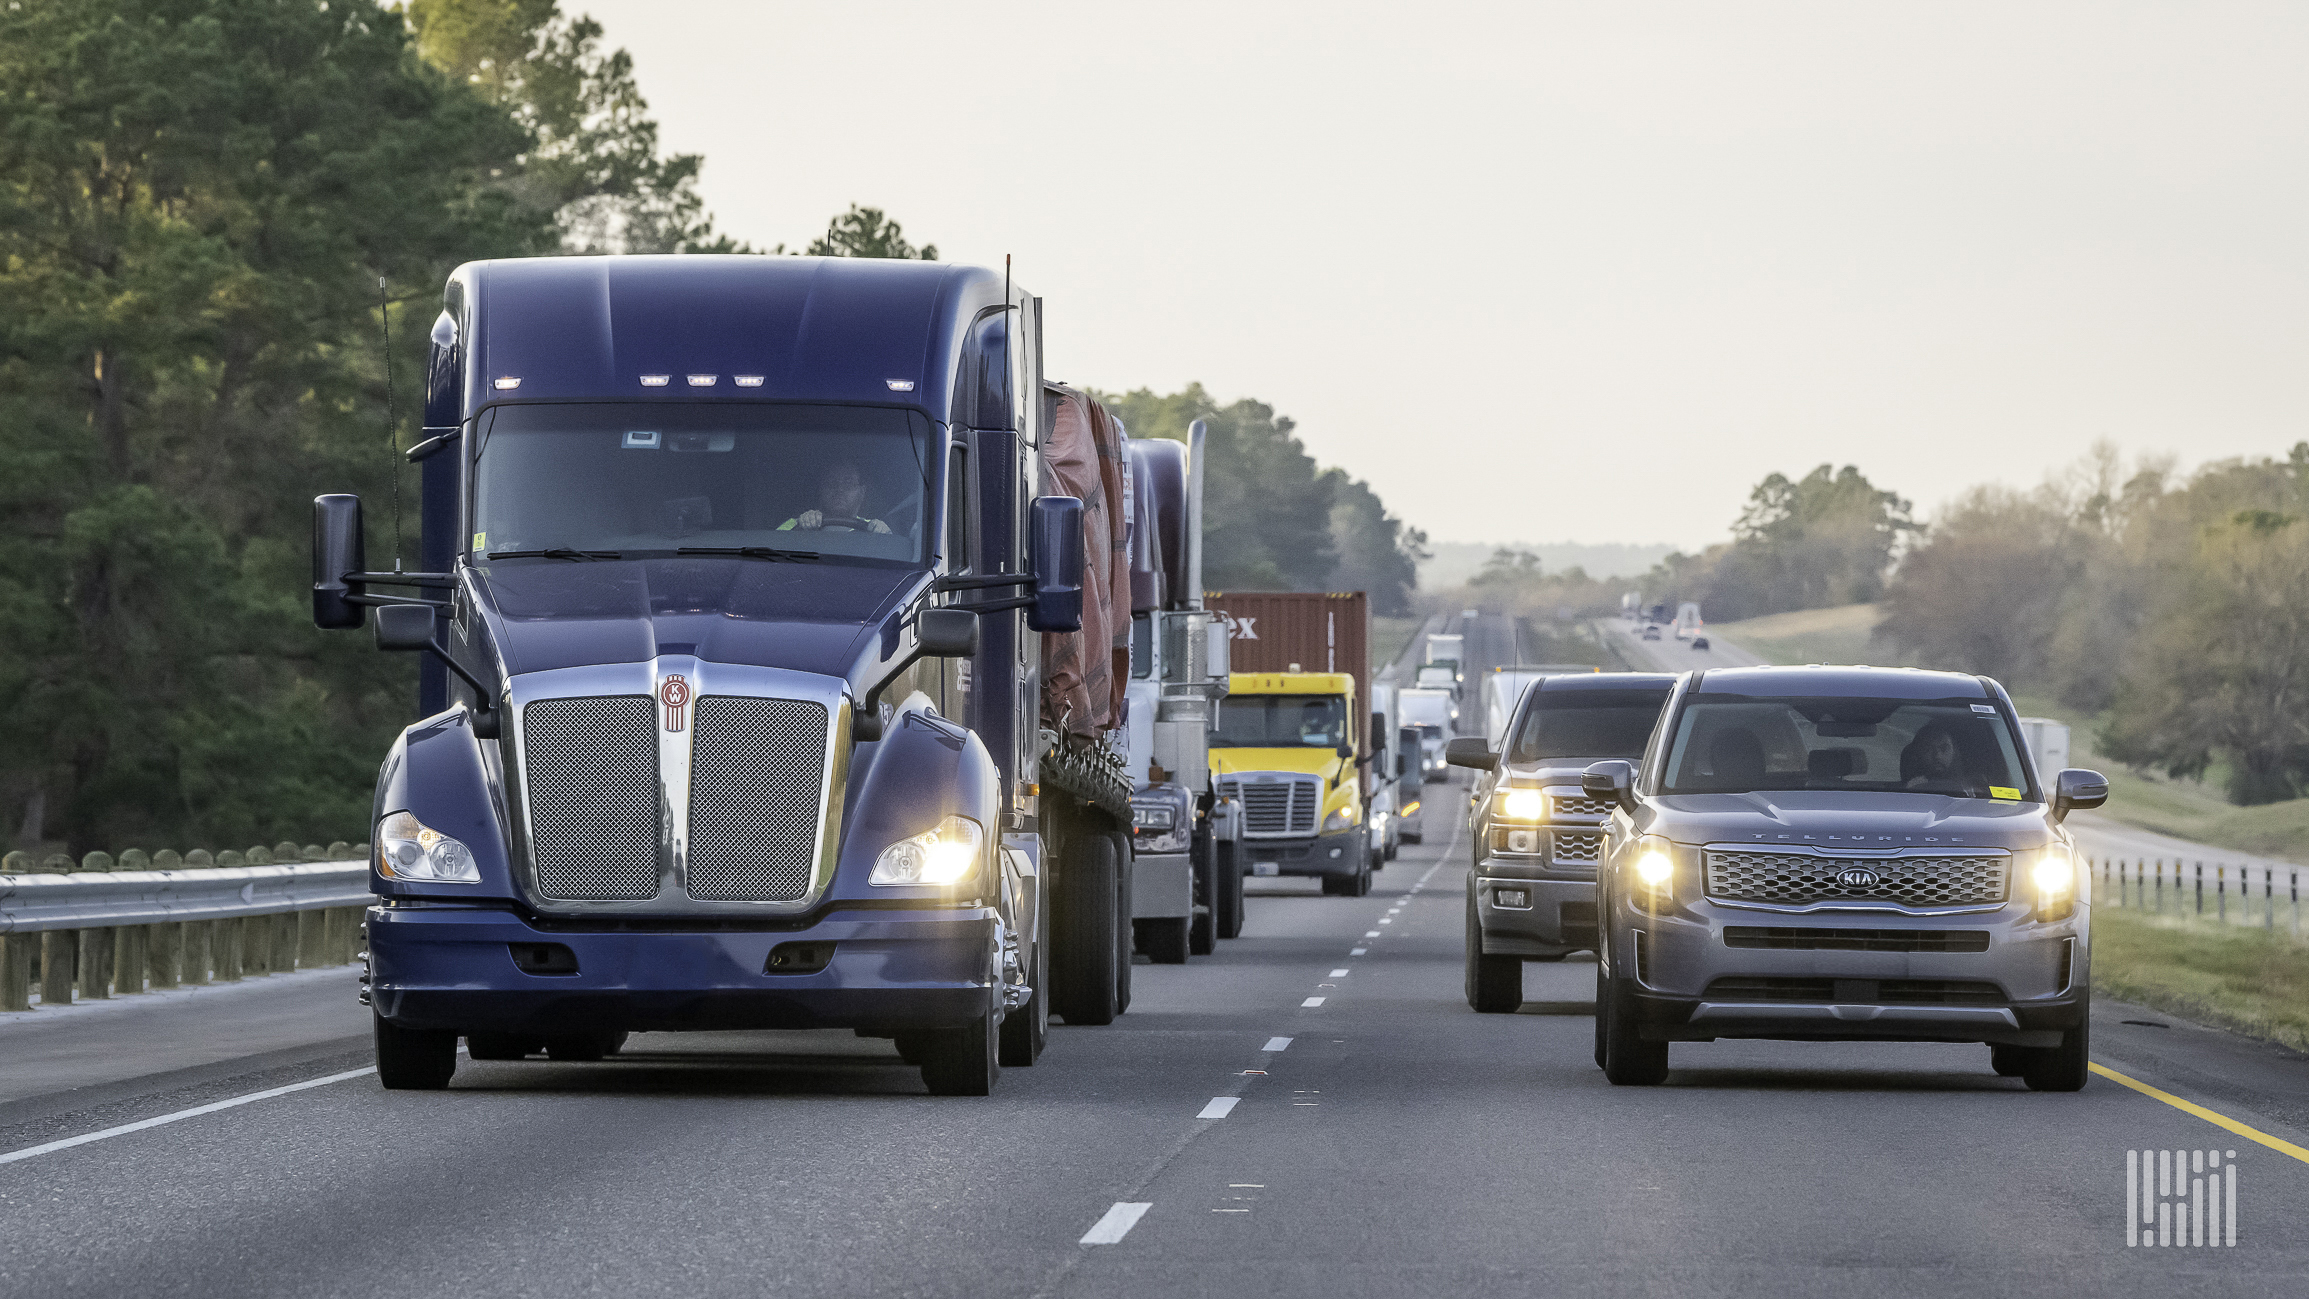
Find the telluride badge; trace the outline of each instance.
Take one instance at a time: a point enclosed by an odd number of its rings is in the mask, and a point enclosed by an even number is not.
[[[674,674],[667,677],[659,692],[659,697],[664,709],[664,729],[668,732],[680,732],[684,730],[686,709],[692,698],[690,686],[682,675]]]
[[[1864,889],[1876,887],[1880,882],[1879,876],[1873,871],[1863,868],[1848,868],[1839,872],[1836,879],[1839,885],[1848,889]],[[674,729],[670,724],[668,729]]]

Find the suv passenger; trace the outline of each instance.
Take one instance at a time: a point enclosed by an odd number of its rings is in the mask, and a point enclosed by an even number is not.
[[[1472,867],[1466,885],[1465,994],[1472,1009],[1487,1013],[1513,1013],[1522,1003],[1522,964],[1528,960],[1553,962],[1597,944],[1595,878],[1604,838],[1603,824],[1614,804],[1588,795],[1580,785],[1584,771],[1597,760],[1640,757],[1676,678],[1669,674],[1585,673],[1544,676],[1525,689],[1503,731],[1506,749],[1495,755],[1478,736],[1452,741],[1450,761],[1483,771],[1474,794]]]
[[[1614,1084],[1656,1085],[1668,1072],[1669,1043],[1735,1038],[1909,1040],[1988,1043],[1994,1070],[2038,1090],[2077,1091],[2087,1078],[2089,1014],[2089,893],[2061,819],[2106,800],[2107,782],[2095,771],[2063,770],[2050,791],[2039,787],[2007,692],[1989,678],[1917,670],[1809,666],[1692,672],[1678,683],[1640,764],[1601,762],[1586,770],[1584,789],[1614,804],[1598,888],[1603,931],[1597,980],[1596,1060]]]

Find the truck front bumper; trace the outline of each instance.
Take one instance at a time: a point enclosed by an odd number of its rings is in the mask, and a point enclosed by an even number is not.
[[[1550,958],[1581,950],[1593,950],[1599,945],[1593,868],[1562,870],[1485,858],[1470,875],[1482,940],[1483,954]]]
[[[1317,876],[1352,876],[1360,873],[1368,857],[1368,829],[1360,824],[1345,831],[1309,838],[1283,839],[1242,839],[1237,856],[1248,864],[1247,870],[1250,875]]]
[[[982,907],[911,910],[835,910],[801,930],[648,930],[536,926],[513,912],[469,907],[379,907],[367,911],[371,1001],[381,1017],[400,1027],[459,1032],[536,1033],[825,1028],[859,1028],[885,1032],[962,1024],[1002,1007],[994,910]],[[789,970],[773,970],[773,950]],[[531,972],[566,966],[574,972]]]

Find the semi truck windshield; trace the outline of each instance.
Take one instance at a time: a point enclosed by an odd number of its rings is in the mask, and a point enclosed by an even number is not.
[[[1212,747],[1278,748],[1299,746],[1333,748],[1347,742],[1345,701],[1341,697],[1303,694],[1256,695],[1230,695],[1220,702],[1218,728],[1209,741]]]
[[[632,557],[743,548],[828,559],[923,564],[930,456],[928,422],[918,414],[897,409],[690,403],[501,406],[486,416],[475,459],[471,550],[476,560],[516,552],[550,552],[569,557]]]
[[[1827,790],[1902,791],[2016,801],[2032,796],[2013,733],[1995,706],[1981,699],[1915,700],[1864,698],[1767,698],[1701,694],[1687,700],[1678,718],[1667,761],[1665,794],[1772,790]]]

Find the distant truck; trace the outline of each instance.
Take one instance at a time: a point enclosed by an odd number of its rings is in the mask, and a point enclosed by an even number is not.
[[[1253,874],[1317,876],[1327,894],[1361,896],[1369,891],[1374,864],[1363,775],[1371,764],[1368,604],[1364,593],[1230,593],[1212,593],[1205,603],[1228,619],[1232,675],[1211,745],[1220,793],[1242,808],[1241,852]]]
[[[1185,444],[1164,439],[1125,439],[1132,618],[1123,753],[1132,783],[1133,845],[1131,916],[1134,944],[1158,964],[1174,964],[1214,950],[1216,938],[1239,934],[1239,883],[1230,894],[1218,876],[1218,860],[1231,833],[1231,819],[1220,814],[1208,758],[1209,733],[1227,688],[1226,636],[1220,618],[1202,608],[1200,545],[1204,424],[1195,420]]]
[[[1425,639],[1424,667],[1448,666],[1452,671],[1454,691],[1463,677],[1465,658],[1465,635],[1458,633],[1428,635]],[[1423,676],[1417,684],[1429,684]]]
[[[1680,603],[1674,620],[1673,633],[1679,639],[1687,639],[1696,634],[1704,624],[1700,614],[1700,607],[1696,602],[1686,601]]]
[[[1584,664],[1538,664],[1494,667],[1484,678],[1484,739],[1494,750],[1500,748],[1517,702],[1530,685],[1550,675],[1599,673],[1600,667]]]
[[[1397,707],[1400,726],[1422,728],[1422,761],[1423,779],[1431,783],[1445,778],[1448,773],[1443,757],[1447,742],[1456,732],[1457,707],[1448,691],[1424,688],[1405,688],[1398,693]]]

